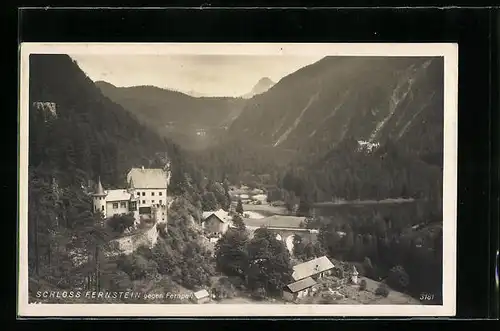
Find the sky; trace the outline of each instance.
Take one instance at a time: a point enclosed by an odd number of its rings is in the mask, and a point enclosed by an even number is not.
[[[209,96],[240,96],[248,93],[261,78],[268,77],[275,82],[301,68],[317,61],[322,57],[278,55],[274,56],[262,55],[108,55],[89,55],[70,55],[93,81],[105,81],[119,87],[125,87],[141,85],[151,85],[187,93],[194,92]]]

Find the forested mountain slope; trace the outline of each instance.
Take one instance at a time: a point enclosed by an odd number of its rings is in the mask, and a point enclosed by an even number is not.
[[[431,155],[442,154],[442,145],[435,142],[442,141],[443,113],[443,58],[392,57],[327,57],[285,77],[266,92],[249,100],[241,114],[230,127],[228,135],[232,140],[238,137],[271,147],[297,150],[302,158],[321,156],[344,139],[351,137],[357,140],[377,142],[389,139],[399,142],[418,155]]]
[[[100,91],[67,55],[32,55],[30,59],[30,102],[51,102],[55,104],[56,116],[46,116],[47,112],[34,107],[30,108],[30,170],[43,165],[48,169],[71,174],[67,180],[84,182],[88,179],[95,179],[100,176],[104,186],[123,184],[125,172],[133,166],[148,166],[158,152],[167,152],[167,143],[145,127],[121,107],[102,95]],[[83,178],[72,175],[79,170]]]
[[[443,64],[442,58],[391,57],[327,57],[285,77],[267,91],[248,100],[243,111],[230,127],[227,134],[217,146],[198,154],[200,166],[216,178],[227,173],[245,181],[252,177],[257,182],[260,174],[269,179],[266,184],[282,183],[285,177],[300,180],[300,189],[292,189],[298,195],[308,195],[308,199],[315,201],[328,201],[335,197],[347,199],[381,199],[393,197],[438,198],[442,174],[443,140]]]
[[[194,97],[178,92],[151,86],[117,87],[111,84],[100,81],[95,84],[101,89],[102,93],[135,115],[142,121],[162,135],[173,139],[184,148],[203,148],[207,143],[225,133],[226,128],[239,114],[246,100],[240,98],[204,97]]]

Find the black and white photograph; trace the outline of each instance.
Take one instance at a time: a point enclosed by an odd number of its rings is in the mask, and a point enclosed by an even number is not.
[[[452,316],[456,311],[456,237],[458,45],[454,44],[110,44],[26,43],[21,45],[19,211],[19,313],[28,316]]]

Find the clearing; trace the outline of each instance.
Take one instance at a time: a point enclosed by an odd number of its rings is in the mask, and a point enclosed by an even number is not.
[[[386,297],[375,295],[375,292],[381,283],[365,277],[360,277],[359,280],[365,280],[367,284],[366,290],[359,291],[359,285],[347,284],[339,286],[333,289],[344,296],[344,298],[334,299],[328,296],[331,292],[326,289],[321,289],[313,296],[303,298],[297,303],[302,304],[325,304],[323,300],[325,300],[324,295],[328,297],[329,302],[326,304],[345,304],[349,305],[364,304],[400,305],[404,304],[417,305],[421,304],[418,300],[408,295],[389,288],[389,295]],[[319,282],[325,284],[331,281],[335,281],[336,277],[329,277],[326,279]]]
[[[242,213],[245,213],[249,211],[251,212],[255,212],[265,217],[276,215],[289,215],[289,213],[286,209],[285,207],[279,206],[274,206],[267,204],[256,205],[250,204],[244,204],[243,206],[244,212]]]

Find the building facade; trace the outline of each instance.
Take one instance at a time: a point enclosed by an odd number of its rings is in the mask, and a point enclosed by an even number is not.
[[[93,195],[93,206],[95,212],[100,211],[105,219],[115,215],[132,214],[137,224],[143,219],[152,219],[158,222],[167,222],[167,192],[170,173],[162,169],[154,169],[132,168],[127,175],[128,186],[126,189],[104,190],[99,178],[97,187]]]

